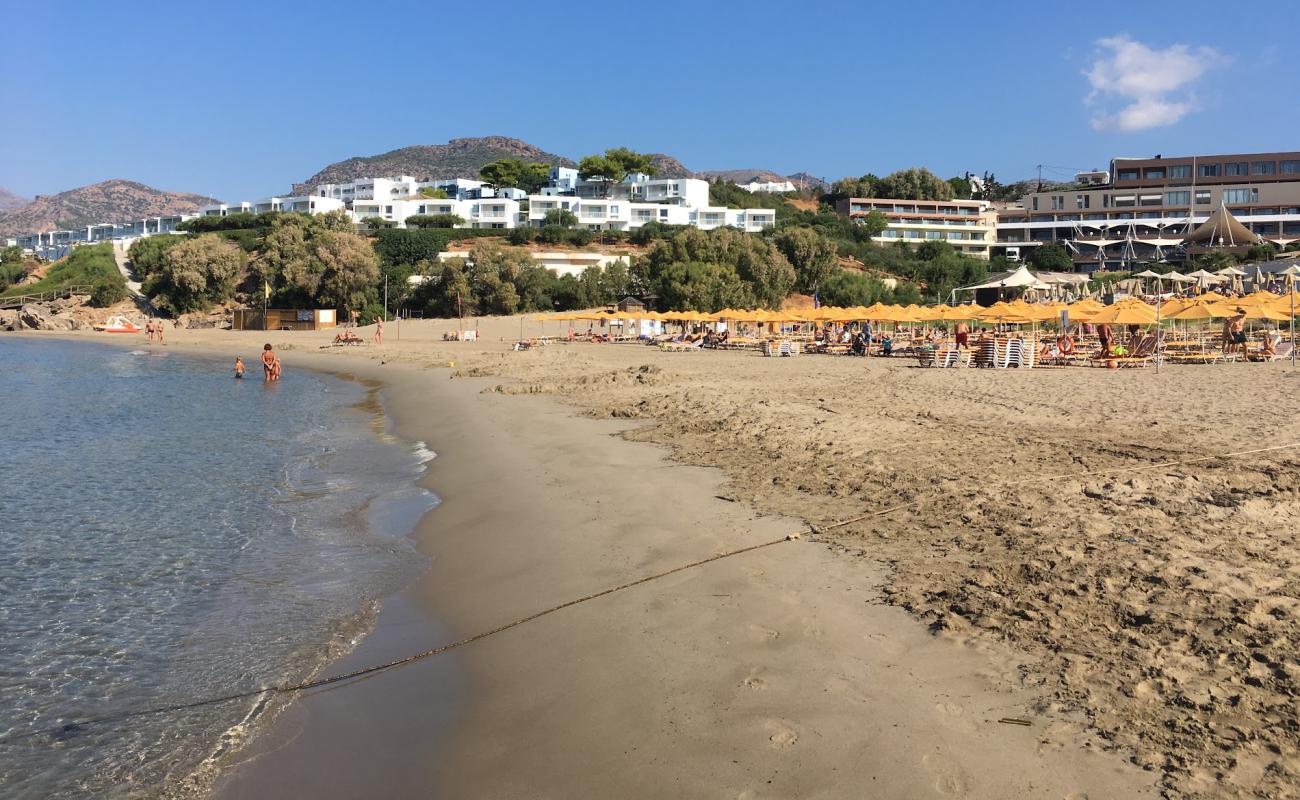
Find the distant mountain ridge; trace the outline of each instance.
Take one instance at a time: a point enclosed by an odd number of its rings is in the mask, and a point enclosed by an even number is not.
[[[481,167],[496,160],[514,158],[532,162],[544,162],[559,166],[576,167],[576,162],[566,157],[550,153],[521,140],[502,136],[456,138],[439,145],[414,145],[371,156],[358,156],[328,165],[306,180],[293,186],[294,194],[309,193],[317,184],[345,182],[361,178],[409,175],[424,181],[476,177]]]
[[[22,207],[28,204],[31,200],[19,196],[4,187],[0,187],[0,212],[12,211]]]
[[[47,196],[39,196],[25,205],[0,214],[0,235],[13,236],[44,231],[84,227],[89,225],[158,216],[196,213],[201,207],[214,203],[213,199],[196,194],[161,191],[137,182],[114,179]]]
[[[554,166],[577,167],[577,162],[570,158],[545,151],[520,139],[502,136],[455,138],[441,145],[414,145],[371,156],[357,156],[328,165],[309,178],[293,185],[293,194],[307,194],[321,183],[338,183],[364,178],[410,175],[419,180],[442,180],[456,178],[476,178],[482,166],[502,158],[515,158],[532,162],[545,162]],[[762,180],[780,181],[789,180],[799,185],[801,176],[808,187],[823,185],[820,180],[804,175],[784,176],[771,170],[757,169],[691,171],[677,159],[667,154],[655,153],[650,156],[658,178],[705,178],[722,177],[727,180],[746,182],[756,177]]]

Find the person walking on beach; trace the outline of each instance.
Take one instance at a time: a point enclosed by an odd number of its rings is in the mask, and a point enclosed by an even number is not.
[[[244,363],[238,355],[235,360],[234,370],[235,378],[238,379],[244,379],[245,369]]]
[[[280,371],[280,363],[270,343],[265,343],[261,358],[264,369],[264,381],[274,381],[279,379]]]
[[[156,320],[154,328],[155,332],[159,344],[163,344],[163,320]]]
[[[374,336],[374,343],[378,345],[382,344],[383,328],[383,318],[376,318],[376,328]]]
[[[149,318],[146,322],[145,330],[148,344],[152,344],[154,337],[154,321]]]
[[[1244,331],[1244,321],[1247,314],[1243,308],[1238,307],[1234,316],[1226,320],[1224,329],[1225,353],[1233,353],[1239,350],[1244,353],[1246,341],[1246,335]]]
[[[969,336],[969,327],[965,321],[957,321],[954,327],[956,346],[958,350],[968,348]]]

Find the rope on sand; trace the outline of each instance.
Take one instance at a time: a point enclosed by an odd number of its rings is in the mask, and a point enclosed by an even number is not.
[[[800,532],[769,541],[724,552],[571,600],[457,641],[387,662],[338,675],[310,680],[295,684],[267,687],[187,702],[74,721],[59,726],[0,737],[0,744],[47,734],[59,736],[71,736],[91,725],[122,721],[138,717],[192,709],[274,693],[293,693],[338,683],[374,674],[448,652],[568,608],[713,562],[761,549],[801,537]]]
[[[0,744],[42,735],[72,736],[87,726],[164,713],[187,710],[274,693],[293,693],[347,681],[381,672],[451,651],[571,607],[714,562],[800,538],[805,533],[817,534],[912,507],[924,501],[917,499],[844,520],[819,526],[808,524],[805,530],[769,541],[724,552],[618,585],[562,603],[457,641],[387,662],[338,675],[286,685],[267,687],[182,703],[81,720],[54,727],[0,737]],[[1022,480],[1002,482],[1003,488],[1028,482],[1056,481],[1171,467],[1298,448],[1300,441],[1286,444],[1142,465],[1110,468]]]

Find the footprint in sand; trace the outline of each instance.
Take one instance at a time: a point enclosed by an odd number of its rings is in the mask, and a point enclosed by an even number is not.
[[[748,688],[757,691],[766,689],[768,685],[767,681],[759,677],[751,675],[743,680],[742,684]]]
[[[958,717],[962,716],[964,713],[964,707],[958,704],[950,702],[937,703],[937,707],[945,713],[951,716]]]
[[[751,637],[756,641],[774,641],[780,637],[780,632],[757,624],[750,624],[749,629]]]
[[[965,795],[969,789],[969,780],[962,769],[940,754],[934,753],[922,757],[922,764],[933,776],[933,787],[939,794],[954,796]]]
[[[787,728],[783,728],[770,736],[769,739],[776,748],[783,749],[793,746],[798,741],[798,736],[796,732]]]

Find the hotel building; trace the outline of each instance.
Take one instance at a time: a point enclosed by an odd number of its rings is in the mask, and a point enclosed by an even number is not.
[[[996,253],[1023,259],[1031,248],[1058,241],[1070,251],[1078,268],[1124,268],[1139,262],[1161,261],[1180,262],[1187,258],[1182,243],[1187,233],[1221,206],[1253,232],[1280,248],[1300,239],[1300,152],[1113,159],[1107,183],[1073,189],[1028,193],[1019,204],[998,211]]]
[[[879,198],[851,198],[838,201],[836,211],[851,218],[861,218],[874,211],[883,214],[889,225],[873,241],[884,244],[902,241],[912,245],[918,245],[926,241],[946,241],[957,251],[987,259],[996,240],[997,215],[989,202],[970,200],[925,201]]]

